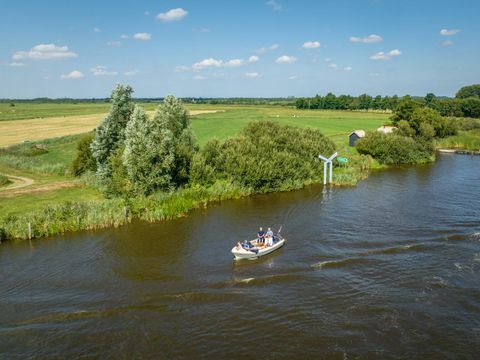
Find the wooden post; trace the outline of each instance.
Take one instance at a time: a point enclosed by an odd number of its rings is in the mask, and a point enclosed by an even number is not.
[[[28,237],[30,241],[32,237],[32,229],[30,221],[28,224]]]
[[[128,209],[126,205],[124,208],[124,213],[125,219],[128,219]]]

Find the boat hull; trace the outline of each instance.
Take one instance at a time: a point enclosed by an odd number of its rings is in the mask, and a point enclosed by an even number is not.
[[[259,248],[257,253],[243,249],[239,250],[236,247],[232,248],[231,252],[234,256],[235,260],[246,259],[254,259],[267,255],[280,248],[285,244],[285,239],[282,238],[282,239],[273,244],[272,246],[268,247]]]

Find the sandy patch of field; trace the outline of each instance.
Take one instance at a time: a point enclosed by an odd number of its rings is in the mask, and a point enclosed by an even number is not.
[[[0,198],[9,198],[14,197],[19,195],[30,194],[36,194],[61,189],[67,188],[71,188],[77,186],[74,182],[70,181],[61,181],[44,184],[33,186],[29,186],[35,183],[32,179],[18,177],[8,176],[14,180],[14,184],[4,188],[0,190]]]
[[[35,141],[44,139],[88,132],[95,128],[106,114],[96,114],[94,115],[85,115],[47,118],[41,118],[22,120],[0,121],[0,147],[3,147],[19,143],[26,140]],[[202,114],[219,112],[219,110],[194,110],[189,113],[193,116]],[[148,114],[152,115],[155,111],[149,111]]]
[[[5,174],[12,183],[4,187],[0,187],[0,197],[2,196],[3,192],[9,192],[15,189],[18,189],[32,185],[34,182],[34,180],[29,178],[10,175],[6,175]]]

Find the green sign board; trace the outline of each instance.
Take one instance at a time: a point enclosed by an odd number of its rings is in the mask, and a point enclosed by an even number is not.
[[[343,163],[348,163],[348,159],[343,157],[337,157],[337,161]]]

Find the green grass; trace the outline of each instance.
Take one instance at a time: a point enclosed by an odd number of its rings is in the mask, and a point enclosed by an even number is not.
[[[480,129],[474,129],[476,130],[464,131],[460,131],[458,135],[452,136],[439,140],[435,143],[437,148],[460,149],[475,151],[480,151]]]
[[[88,187],[76,187],[74,188],[66,188],[53,191],[20,195],[8,198],[0,198],[0,214],[12,214],[19,215],[26,212],[30,212],[43,207],[57,204],[68,201],[92,201],[104,199],[103,195],[95,189]]]
[[[247,106],[231,106],[226,108],[225,112],[196,115],[192,120],[192,126],[199,141],[200,145],[204,145],[207,141],[214,137],[223,140],[235,136],[250,122],[256,120],[269,120],[276,121],[284,125],[290,125],[302,127],[310,127],[320,129],[325,135],[329,136],[343,134],[347,142],[346,136],[352,131],[357,129],[374,130],[383,124],[388,123],[389,114],[368,112],[333,111],[323,110],[297,110],[292,108],[282,107]]]
[[[10,184],[11,182],[8,177],[7,177],[1,173],[0,174],[0,187],[5,186]]]

